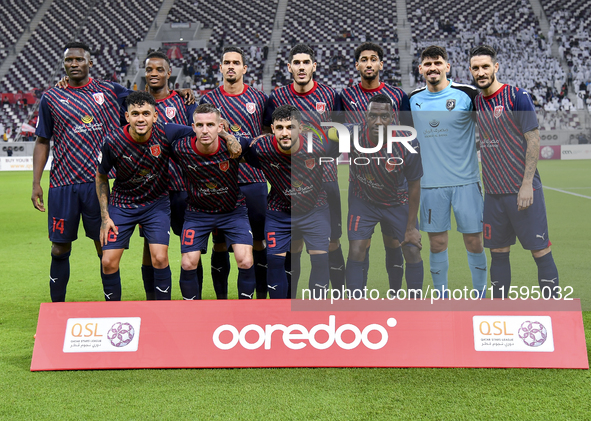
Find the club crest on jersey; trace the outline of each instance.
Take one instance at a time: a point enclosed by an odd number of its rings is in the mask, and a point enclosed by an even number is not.
[[[316,111],[322,114],[326,111],[326,103],[324,102],[317,102],[316,105]]]
[[[94,93],[93,96],[93,98],[98,105],[102,105],[104,102],[104,94],[102,93]]]
[[[153,156],[156,157],[160,156],[161,152],[161,150],[160,145],[152,145],[154,146],[150,146],[150,151]]]
[[[256,111],[256,104],[251,102],[247,103],[246,104],[246,109],[249,114],[254,114]]]
[[[226,172],[229,168],[229,161],[224,161],[219,164],[219,167],[221,171]]]
[[[494,111],[494,117],[498,119],[502,114],[504,109],[505,108],[501,105],[497,105],[499,106],[495,106]]]
[[[174,107],[166,107],[165,112],[167,117],[171,120],[176,116],[176,108]]]
[[[315,163],[316,163],[314,158],[313,158],[305,161],[305,164],[308,169],[313,169],[315,167]]]
[[[392,172],[396,167],[396,165],[394,164],[392,164],[386,161],[385,168],[388,173]]]
[[[448,99],[446,103],[446,107],[448,111],[450,111],[454,109],[456,104],[456,100],[454,99]]]

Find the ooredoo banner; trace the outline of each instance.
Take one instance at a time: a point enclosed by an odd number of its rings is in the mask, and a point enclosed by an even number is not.
[[[387,302],[336,303],[332,306],[324,302],[293,302],[289,300],[213,301],[51,303],[41,304],[31,370],[166,368],[264,367],[518,367],[541,368],[588,368],[587,352],[579,301],[539,302],[524,300],[513,302],[484,301],[479,303],[447,302],[433,303],[423,302],[394,304]]]

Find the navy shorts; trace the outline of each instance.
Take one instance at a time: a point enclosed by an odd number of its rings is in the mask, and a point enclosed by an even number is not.
[[[494,249],[507,247],[515,244],[517,237],[525,250],[541,250],[550,246],[543,189],[534,190],[533,204],[525,210],[518,211],[517,200],[517,194],[486,194],[484,201],[483,234],[484,238],[484,247]]]
[[[100,228],[101,222],[100,207],[97,196],[95,183],[84,183],[65,186],[50,188],[48,192],[48,222],[49,238],[52,242],[59,243],[69,243],[77,239],[79,223],[81,215],[86,236],[96,241],[100,240]]]
[[[209,234],[217,228],[224,231],[226,244],[228,246],[232,244],[244,244],[253,246],[253,238],[248,218],[246,206],[239,206],[231,212],[219,214],[214,214],[202,212],[187,210],[185,214],[185,221],[181,241],[181,253],[185,253],[198,251],[206,249]]]
[[[253,236],[253,241],[263,241],[265,238],[265,224],[268,190],[267,182],[263,183],[258,183],[240,184],[239,187],[242,193],[245,197],[246,206],[248,210],[248,216]],[[215,230],[212,235],[214,244],[225,243],[225,238],[223,230]]]
[[[335,241],[342,237],[342,222],[341,201],[340,190],[338,181],[333,181],[331,182],[324,182],[323,187],[326,192],[330,215],[330,226],[331,230],[330,237],[331,241]]]
[[[109,233],[107,245],[103,246],[103,250],[114,249],[129,249],[129,241],[137,224],[141,224],[144,236],[149,244],[160,244],[168,246],[170,237],[170,206],[169,197],[165,196],[147,205],[136,208],[129,209],[116,207],[109,205],[109,213],[111,218],[118,229],[118,235],[115,235],[112,231]]]
[[[169,191],[170,198],[171,216],[171,227],[175,235],[180,237],[182,234],[185,213],[187,206],[187,201],[188,195],[186,191]]]
[[[330,227],[329,220],[330,216],[328,205],[324,205],[304,214],[290,214],[285,212],[273,211],[267,211],[266,228],[267,252],[273,254],[280,254],[290,251],[292,235],[294,239],[299,239],[303,238],[306,245],[307,250],[319,250],[328,252],[330,231]]]
[[[390,207],[373,205],[349,193],[349,212],[347,221],[348,235],[349,241],[370,239],[373,235],[375,226],[380,223],[382,233],[386,235],[401,241],[405,238],[406,227],[408,222],[409,208],[408,204]]]

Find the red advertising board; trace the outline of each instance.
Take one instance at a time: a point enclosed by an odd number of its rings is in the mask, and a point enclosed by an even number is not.
[[[579,301],[541,302],[531,300],[466,302],[449,301],[437,302],[338,302],[334,303],[288,300],[227,300],[209,301],[41,303],[31,371],[48,370],[157,368],[270,367],[471,367],[588,368],[587,351]]]

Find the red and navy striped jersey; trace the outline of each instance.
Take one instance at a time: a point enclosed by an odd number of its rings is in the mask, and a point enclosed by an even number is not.
[[[267,179],[272,186],[268,196],[268,210],[302,214],[326,203],[326,194],[323,188],[323,167],[327,163],[319,161],[321,157],[331,157],[335,158],[339,155],[337,142],[324,142],[314,135],[312,153],[307,152],[307,139],[300,135],[300,147],[296,153],[288,154],[281,151],[277,143],[276,136],[268,135],[256,141],[249,149],[245,155],[246,160],[255,167],[263,170]]]
[[[254,138],[262,134],[263,126],[263,118],[265,111],[265,105],[268,98],[266,94],[251,87],[245,84],[244,89],[240,94],[233,95],[226,92],[222,86],[211,91],[201,98],[200,104],[206,103],[210,103],[216,106],[220,111],[222,118],[226,119],[230,126],[230,133],[240,136],[246,136]],[[239,184],[266,182],[263,172],[252,167],[246,163],[241,163],[239,170]]]
[[[504,84],[499,90],[489,97],[484,97],[481,92],[475,99],[475,106],[478,113],[478,125],[480,134],[483,180],[486,194],[511,194],[518,193],[523,181],[527,144],[524,133],[536,129],[538,124],[532,99],[528,92],[522,89]],[[537,168],[531,185],[534,189],[541,188],[541,181]]]
[[[219,146],[216,152],[210,155],[199,152],[196,146],[196,137],[192,135],[183,138],[173,143],[173,153],[185,176],[188,196],[188,210],[209,213],[227,213],[233,211],[236,207],[245,205],[245,200],[238,186],[239,159],[231,159],[225,141],[218,137]],[[248,147],[247,138],[237,137],[244,152]]]
[[[83,183],[93,183],[96,174],[97,160],[103,142],[108,133],[120,127],[120,120],[123,103],[129,91],[117,83],[96,80],[91,78],[88,84],[81,87],[53,88],[44,93],[40,101],[39,116],[35,135],[48,139],[54,138],[53,159],[50,176],[50,187],[55,187]]]
[[[383,94],[388,96],[393,102],[393,109],[396,115],[394,124],[413,125],[409,99],[406,93],[401,89],[382,82],[379,87],[371,90],[365,89],[359,84],[343,90],[340,95],[341,103],[341,110],[345,112],[345,122],[352,124],[365,124],[365,113],[367,109],[370,98],[377,94]]]
[[[301,112],[303,121],[309,123],[319,126],[321,122],[331,121],[333,111],[340,111],[340,100],[335,90],[323,84],[314,82],[314,87],[308,92],[304,94],[297,93],[293,87],[293,83],[275,89],[271,94],[267,103],[264,121],[264,126],[270,126],[272,123],[272,114],[278,106],[289,104],[294,106]],[[337,173],[336,164],[332,163],[323,164],[324,170],[324,181],[327,182],[337,181]]]
[[[190,126],[193,122],[193,113],[198,104],[186,105],[183,98],[174,91],[168,97],[156,101],[157,105],[156,109],[159,115],[159,120],[165,124],[172,123],[181,125]],[[186,187],[183,178],[182,172],[176,163],[171,160],[169,164],[169,191],[185,191]]]
[[[415,139],[408,143],[419,153],[414,154],[404,147],[402,143],[397,142],[393,143],[391,153],[388,153],[386,146],[374,153],[361,153],[353,147],[350,156],[350,193],[359,198],[374,205],[391,207],[406,204],[408,200],[408,189],[406,180],[411,181],[419,180],[423,174],[418,141]],[[363,126],[361,130],[359,142],[361,147],[366,148],[376,147],[369,140],[367,127]]]
[[[192,131],[190,127],[172,124],[164,125],[158,123],[153,125],[151,137],[145,142],[141,143],[135,142],[129,133],[129,125],[111,132],[105,140],[99,158],[98,173],[107,174],[112,168],[116,168],[116,176],[110,196],[109,203],[113,206],[123,208],[135,208],[151,203],[164,196],[168,195],[168,165],[171,148],[170,143],[184,136],[189,136]]]

